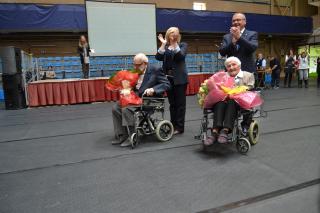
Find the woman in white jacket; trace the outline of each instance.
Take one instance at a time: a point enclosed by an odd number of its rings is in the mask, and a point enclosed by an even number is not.
[[[298,87],[301,88],[302,88],[302,82],[303,80],[305,84],[305,88],[308,88],[308,80],[309,62],[309,58],[306,52],[302,52],[298,59],[299,61],[299,80]]]

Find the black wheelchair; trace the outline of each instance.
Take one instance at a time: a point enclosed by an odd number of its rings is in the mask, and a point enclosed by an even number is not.
[[[251,148],[251,146],[257,144],[259,139],[259,126],[256,120],[251,119],[249,128],[245,132],[241,126],[241,122],[243,115],[249,113],[252,117],[259,112],[259,109],[255,109],[247,110],[240,109],[238,112],[237,117],[234,123],[234,126],[232,132],[228,134],[228,143],[235,143],[237,151],[242,154],[246,154]],[[195,138],[201,140],[203,145],[203,151],[207,151],[208,147],[204,143],[204,142],[212,131],[213,119],[213,109],[204,109],[200,127],[199,135],[196,135]]]
[[[130,107],[134,114],[134,121],[135,121],[133,129],[129,130],[129,127],[127,127],[130,134],[130,139],[132,150],[138,145],[140,140],[142,136],[155,134],[158,140],[162,142],[168,141],[173,137],[174,127],[170,121],[164,119],[165,103],[165,98],[153,97],[142,97],[142,106]]]

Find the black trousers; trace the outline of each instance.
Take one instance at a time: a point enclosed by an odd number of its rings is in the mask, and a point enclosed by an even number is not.
[[[320,72],[318,73],[317,74],[317,86],[319,89],[320,85]]]
[[[239,109],[239,105],[233,100],[229,99],[226,101],[221,101],[215,104],[214,107],[213,112],[214,110],[213,128],[221,129],[223,128],[227,128],[230,130],[232,130],[234,126],[235,118],[236,120],[237,113]]]
[[[236,120],[239,109],[240,111],[240,107],[234,100],[230,99],[227,99],[229,100],[219,102],[215,104],[213,109],[214,115],[213,124],[213,128],[221,129],[224,128],[228,128],[229,130],[233,130],[235,120]],[[243,113],[243,120],[241,124],[243,127],[248,129],[252,121],[253,116],[252,113]]]
[[[287,70],[285,70],[284,87],[285,85],[286,87],[287,83],[288,81],[288,85],[290,88],[291,84],[293,72],[293,69],[287,68]]]
[[[171,90],[167,91],[168,98],[170,106],[170,115],[171,121],[175,129],[181,132],[184,132],[185,119],[186,105],[186,92],[187,84],[178,85],[174,85],[173,81],[169,79],[171,84]]]
[[[88,79],[89,75],[88,77],[89,73],[89,64],[87,64],[83,63],[82,66],[82,68],[83,78]]]
[[[275,87],[279,87],[280,75],[280,70],[274,70],[276,71],[272,71],[272,79],[271,86],[273,87],[277,86]]]

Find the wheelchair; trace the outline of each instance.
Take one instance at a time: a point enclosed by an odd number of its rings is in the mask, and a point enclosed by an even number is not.
[[[256,120],[251,120],[249,128],[246,132],[243,130],[241,124],[242,116],[248,113],[252,115],[252,119],[254,115],[259,112],[259,109],[255,109],[245,110],[241,109],[237,111],[237,115],[232,132],[228,134],[228,143],[235,143],[237,151],[242,154],[246,154],[250,150],[252,146],[258,143],[259,137],[259,126]],[[212,109],[204,109],[200,127],[199,135],[196,135],[195,138],[201,140],[203,145],[203,151],[207,151],[208,147],[204,143],[204,142],[212,131],[213,111]]]
[[[141,106],[135,107],[130,107],[134,114],[134,125],[133,129],[129,130],[127,126],[130,137],[131,147],[133,149],[138,145],[140,140],[142,136],[155,134],[157,138],[160,142],[164,142],[168,141],[172,138],[174,130],[173,124],[169,121],[164,119],[165,103],[165,98],[153,97],[142,97],[142,102]]]

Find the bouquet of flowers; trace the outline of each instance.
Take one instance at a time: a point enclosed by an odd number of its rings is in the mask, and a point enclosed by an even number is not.
[[[207,95],[209,91],[208,89],[207,82],[209,80],[206,80],[202,83],[201,84],[199,88],[198,95],[197,93],[198,101],[199,105],[203,108],[205,98]]]
[[[226,100],[228,98],[233,99],[239,104],[241,108],[245,109],[249,109],[258,106],[262,104],[262,100],[259,94],[255,92],[247,91],[249,87],[243,86],[235,86],[234,77],[229,76],[225,71],[215,73],[213,76],[212,76],[205,82],[204,82],[207,88],[207,93],[200,93],[201,87],[199,90],[198,97],[200,97],[199,102],[200,105],[205,108],[212,108],[217,102]],[[202,97],[201,94],[205,94]],[[202,83],[201,86],[202,88]]]
[[[141,99],[133,90],[133,89],[137,82],[139,78],[140,72],[135,70],[127,71],[129,70],[121,70],[116,73],[107,80],[106,85],[105,85],[108,90],[115,91],[120,91],[120,96],[119,103],[121,107],[125,107],[129,105],[138,105],[142,104],[142,100]]]

